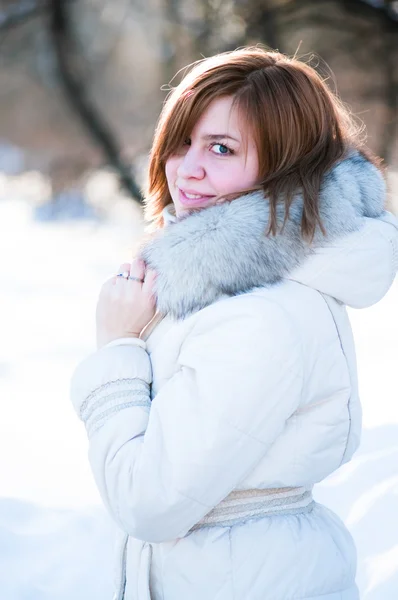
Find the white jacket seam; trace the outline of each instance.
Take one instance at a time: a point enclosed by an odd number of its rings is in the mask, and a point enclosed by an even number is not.
[[[353,388],[351,374],[347,357],[342,340],[339,328],[336,321],[335,317],[324,294],[320,293],[327,307],[333,321],[336,330],[340,345],[341,350],[344,357],[350,383],[350,392],[347,403],[348,423],[349,421],[347,435],[344,449],[340,463],[339,467],[343,464],[347,452],[350,435],[352,426],[351,409],[350,405],[351,405],[352,390]]]
[[[229,527],[228,533],[230,549],[230,556],[231,576],[232,597],[232,599],[230,600],[235,600],[235,592],[234,571],[234,562],[233,557],[232,540],[231,531],[232,527]]]

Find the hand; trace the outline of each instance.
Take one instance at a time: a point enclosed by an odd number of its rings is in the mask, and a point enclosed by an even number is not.
[[[128,280],[122,277],[115,276],[105,282],[101,289],[97,304],[96,313],[97,349],[113,340],[123,337],[139,337],[140,333],[152,319],[156,311],[156,302],[153,290],[156,275],[154,271],[145,269],[145,263],[140,259],[135,259],[131,264],[125,263],[120,266],[119,274],[126,271],[131,275],[145,281]]]

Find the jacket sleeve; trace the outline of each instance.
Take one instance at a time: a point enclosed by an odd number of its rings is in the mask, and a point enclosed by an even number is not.
[[[289,318],[279,306],[261,297],[245,295],[229,299],[203,310],[193,329],[182,345],[176,372],[159,391],[151,403],[149,397],[149,358],[144,348],[137,346],[119,346],[104,348],[93,355],[78,367],[72,379],[72,397],[77,411],[89,427],[89,458],[95,479],[105,505],[121,528],[135,538],[151,542],[168,541],[182,536],[237,486],[253,469],[283,429],[286,422],[300,403],[303,375],[303,361],[300,341]]]

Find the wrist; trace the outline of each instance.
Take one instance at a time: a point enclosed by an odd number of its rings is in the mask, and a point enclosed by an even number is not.
[[[139,340],[141,334],[134,332],[121,332],[120,334],[110,335],[111,336],[103,335],[97,335],[97,350],[111,343],[121,339],[128,340]]]
[[[147,348],[145,341],[138,337],[134,337],[130,336],[131,337],[121,337],[108,342],[103,345],[102,348],[106,348],[116,346],[126,346],[126,345],[134,347],[140,347],[146,350]]]

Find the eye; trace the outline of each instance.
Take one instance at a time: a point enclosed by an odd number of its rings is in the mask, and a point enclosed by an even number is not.
[[[224,144],[219,143],[215,143],[213,144],[212,145],[212,149],[216,149],[215,152],[215,154],[220,155],[229,155],[233,154],[233,152],[229,147]]]

